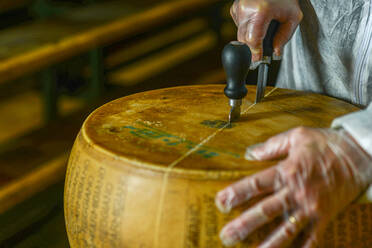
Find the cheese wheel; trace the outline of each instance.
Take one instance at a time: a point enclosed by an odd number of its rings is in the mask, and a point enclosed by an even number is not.
[[[254,105],[255,87],[248,87],[248,94],[243,103],[241,120],[230,125],[226,122],[230,109],[227,98],[223,94],[223,85],[204,85],[169,88],[140,93],[118,99],[99,108],[90,115],[84,123],[74,145],[68,164],[65,189],[65,216],[68,235],[71,247],[97,247],[154,248],[223,247],[219,239],[219,232],[224,225],[238,215],[254,202],[250,202],[226,215],[219,212],[215,206],[214,199],[217,192],[238,179],[274,165],[278,161],[262,162],[254,162],[243,159],[246,147],[263,142],[270,137],[298,126],[329,127],[333,119],[359,109],[340,100],[321,95],[277,88],[268,88],[263,102]],[[281,221],[280,219],[266,227],[262,228],[236,247],[255,247]],[[337,245],[336,230],[331,239]],[[356,242],[351,239],[344,242]]]

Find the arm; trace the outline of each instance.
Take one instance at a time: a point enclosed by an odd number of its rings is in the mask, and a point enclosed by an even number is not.
[[[277,135],[261,145],[248,149],[246,159],[262,161],[266,160],[283,159],[275,166],[267,169],[254,175],[241,180],[219,192],[216,197],[216,205],[223,212],[228,212],[232,209],[256,197],[262,197],[255,205],[249,208],[240,216],[226,225],[220,233],[221,238],[225,245],[233,245],[243,240],[257,229],[280,216],[284,217],[283,222],[270,234],[263,241],[260,247],[285,247],[291,244],[301,232],[305,232],[305,247],[315,247],[330,221],[334,218],[363,193],[372,182],[372,133],[367,131],[372,131],[372,106],[367,110],[345,116],[334,121],[333,125],[334,129],[323,129],[299,128]],[[231,10],[231,14],[238,28],[238,40],[247,44],[251,49],[254,61],[260,60],[262,52],[262,40],[272,19],[278,20],[281,24],[281,28],[274,39],[274,48],[276,55],[280,55],[283,46],[291,37],[302,17],[302,13],[298,6],[297,0],[236,0]]]
[[[372,157],[372,102],[366,110],[365,110],[350,114],[339,118],[333,121],[332,128],[342,128],[347,131],[366,152]],[[372,202],[372,184],[364,197],[369,201]]]
[[[271,222],[279,216],[285,216],[282,224],[265,238],[260,247],[286,247],[294,241],[301,232],[305,232],[305,247],[313,247],[317,245],[328,224],[340,213],[363,193],[372,182],[372,158],[345,129],[316,129],[301,127],[273,137],[263,144],[248,149],[246,158],[250,160],[257,160],[262,161],[267,160],[282,159],[277,165],[251,176],[245,178],[219,192],[216,197],[216,205],[223,212],[228,212],[233,208],[251,199],[259,196],[264,197],[257,203],[248,209],[240,216],[225,226],[221,232],[221,239],[227,245],[233,245],[242,240],[262,226]]]
[[[332,124],[332,128],[339,128],[341,127],[347,131],[359,144],[368,154],[372,156],[372,102],[366,110],[361,111],[347,115],[334,120]]]

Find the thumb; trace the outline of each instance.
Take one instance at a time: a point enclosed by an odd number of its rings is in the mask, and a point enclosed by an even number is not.
[[[291,133],[287,132],[275,136],[271,138],[264,143],[248,147],[246,151],[245,158],[248,160],[260,160],[258,161],[269,160],[279,158],[288,154],[291,145],[290,138],[290,134]]]

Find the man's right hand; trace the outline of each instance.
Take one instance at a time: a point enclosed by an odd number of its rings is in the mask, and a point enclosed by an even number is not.
[[[280,22],[280,26],[274,38],[274,42],[273,46],[275,55],[281,56],[284,45],[289,41],[301,20],[302,20],[303,14],[300,8],[297,0],[236,0],[230,10],[233,19],[238,28],[238,33],[237,37],[239,41],[247,44],[251,49],[253,63],[262,59],[262,43],[267,31],[269,25],[272,20],[276,20]]]

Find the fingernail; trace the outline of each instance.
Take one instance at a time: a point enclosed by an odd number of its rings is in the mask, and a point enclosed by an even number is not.
[[[239,242],[240,241],[239,236],[230,226],[224,227],[220,234],[220,238],[223,244],[223,245],[228,247],[233,246]]]
[[[253,149],[249,148],[247,148],[245,155],[245,159],[251,161],[255,161],[258,159],[254,156],[253,152]]]
[[[225,214],[230,213],[232,206],[231,208],[231,203],[229,203],[228,196],[226,192],[219,192],[217,196],[215,201],[216,205],[216,206],[221,213]]]
[[[232,208],[232,198],[235,196],[232,196],[230,191],[227,189],[223,191],[220,191],[217,195],[215,199],[215,204],[217,208],[218,208],[220,212],[225,213],[225,214],[230,212]]]
[[[254,150],[259,147],[262,146],[262,143],[258,143],[260,144],[257,144],[250,146],[246,149],[245,158],[247,160],[251,161],[255,161],[259,160],[259,158],[255,152]]]
[[[227,213],[230,211],[227,209],[226,208],[220,200],[216,197],[215,202],[215,204],[219,211],[223,213]]]

